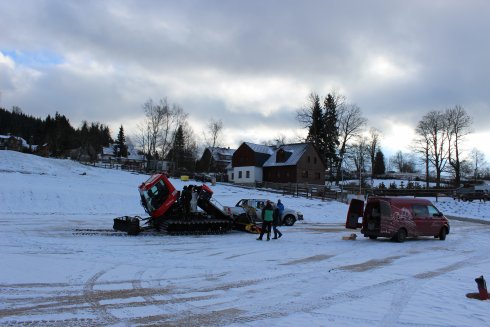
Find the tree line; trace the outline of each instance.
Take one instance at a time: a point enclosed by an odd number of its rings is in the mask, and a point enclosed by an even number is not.
[[[81,127],[75,128],[70,124],[69,119],[60,113],[56,112],[54,116],[49,115],[44,119],[34,117],[23,113],[19,107],[13,107],[11,111],[0,107],[0,135],[9,135],[21,137],[27,141],[31,148],[25,150],[32,152],[36,149],[44,149],[49,156],[58,157],[67,157],[70,150],[78,148],[82,149],[81,153],[86,153],[90,155],[91,159],[96,160],[103,147],[109,146],[113,141],[108,126],[95,122],[89,123],[84,121]]]
[[[311,93],[305,106],[297,111],[297,120],[307,131],[306,138],[301,140],[314,144],[326,165],[326,175],[329,182],[338,184],[345,178],[353,178],[352,173],[363,182],[369,174],[372,178],[384,174],[390,166],[401,172],[413,173],[418,171],[418,163],[424,164],[427,183],[432,177],[439,186],[443,173],[451,173],[455,185],[459,185],[463,177],[489,175],[484,156],[480,150],[474,149],[468,154],[462,147],[465,138],[471,131],[472,120],[463,107],[457,106],[441,111],[432,111],[423,116],[416,128],[417,137],[413,142],[413,151],[409,153],[398,152],[387,161],[381,148],[382,133],[374,127],[368,129],[367,120],[362,114],[360,107],[347,101],[346,97],[333,91],[322,98],[317,93]],[[67,151],[76,148],[80,149],[79,153],[89,154],[91,159],[95,161],[102,148],[113,144],[114,154],[120,158],[128,155],[127,142],[122,124],[115,142],[111,137],[109,128],[103,124],[83,122],[79,128],[72,127],[68,119],[57,112],[54,116],[48,115],[45,120],[24,114],[20,108],[15,107],[10,111],[0,108],[0,134],[9,134],[23,137],[29,144],[46,145],[50,155],[58,157],[67,155]],[[145,117],[139,124],[134,140],[140,151],[149,160],[166,160],[173,163],[173,169],[193,171],[197,168],[201,171],[209,171],[211,162],[202,163],[197,160],[199,145],[196,136],[188,121],[188,115],[179,104],[170,104],[166,97],[156,101],[149,99],[141,106]],[[207,147],[213,148],[221,146],[220,138],[223,130],[223,124],[221,120],[210,119],[202,139]],[[285,137],[279,136],[276,140],[263,143],[279,145],[287,142]]]
[[[373,127],[367,130],[367,119],[363,117],[360,109],[357,105],[348,103],[346,97],[336,92],[330,92],[322,100],[317,93],[310,93],[306,106],[297,111],[297,119],[307,131],[306,141],[314,144],[325,163],[327,168],[327,178],[338,185],[344,176],[344,169],[357,172],[357,177],[364,183],[365,176],[370,174],[372,178],[384,174],[389,166],[403,173],[414,173],[418,171],[418,163],[423,163],[425,171],[426,188],[430,180],[434,180],[439,188],[444,173],[449,174],[452,178],[454,185],[458,186],[462,183],[463,177],[476,179],[490,175],[483,153],[477,149],[472,149],[469,153],[465,151],[462,145],[466,136],[471,132],[472,119],[463,107],[459,105],[442,110],[431,111],[422,117],[416,128],[417,137],[413,140],[411,153],[405,153],[398,151],[389,159],[387,164],[380,145],[382,137],[381,131]]]

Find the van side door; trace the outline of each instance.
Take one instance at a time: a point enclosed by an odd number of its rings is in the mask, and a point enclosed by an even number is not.
[[[419,204],[414,204],[412,207],[413,218],[416,228],[416,234],[422,236],[433,235],[431,231],[432,218],[429,214],[429,211],[427,205]]]

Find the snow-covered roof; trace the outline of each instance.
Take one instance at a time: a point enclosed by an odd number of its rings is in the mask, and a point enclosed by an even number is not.
[[[134,160],[139,160],[141,161],[145,160],[145,156],[143,155],[138,154],[138,152],[136,148],[131,144],[127,144],[128,150],[128,154],[127,159]],[[114,156],[114,144],[112,144],[108,147],[104,147],[102,150],[102,154],[106,156]]]
[[[274,148],[269,146],[257,144],[246,142],[244,142],[245,144],[251,148],[254,152],[259,153],[267,154],[272,155],[274,152]]]
[[[211,152],[215,161],[223,160],[224,157],[228,157],[230,161],[231,159],[231,158],[236,150],[236,149],[225,148],[221,147],[208,147],[207,149]]]
[[[8,139],[13,137],[14,138],[20,141],[21,141],[23,147],[27,148],[28,146],[29,148],[29,145],[26,140],[21,137],[8,135],[0,135],[0,138],[4,139]]]
[[[285,166],[289,166],[296,165],[306,151],[308,147],[308,143],[300,143],[296,144],[292,144],[280,146],[271,156],[264,164],[263,167]],[[276,157],[277,159],[277,153],[282,150],[286,152],[289,157],[283,162],[277,162]]]
[[[114,155],[114,149],[112,145],[108,147],[103,147],[102,150],[102,154],[105,155],[109,156]]]

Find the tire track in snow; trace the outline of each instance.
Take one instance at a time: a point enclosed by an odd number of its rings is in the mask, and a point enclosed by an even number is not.
[[[84,297],[86,301],[90,306],[92,310],[96,315],[102,322],[112,323],[116,323],[118,320],[118,318],[109,313],[106,307],[101,305],[100,301],[98,296],[95,296],[95,292],[94,288],[97,281],[100,277],[112,269],[107,269],[98,272],[90,278],[89,278],[84,286],[83,291]]]

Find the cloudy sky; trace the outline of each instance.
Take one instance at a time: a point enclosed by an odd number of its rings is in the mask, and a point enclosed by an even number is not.
[[[143,117],[142,105],[149,99],[158,100],[167,96],[168,102],[180,104],[187,113],[196,134],[200,139],[209,119],[222,119],[225,129],[224,145],[236,147],[241,140],[259,142],[283,135],[293,138],[304,132],[296,119],[296,111],[307,104],[308,93],[315,92],[322,96],[333,90],[345,95],[348,102],[359,105],[370,126],[383,131],[383,151],[407,150],[413,136],[413,129],[425,113],[458,105],[462,105],[474,119],[473,134],[467,138],[466,149],[477,147],[490,159],[490,18],[490,2],[485,0],[378,1],[280,0],[198,0],[192,1],[88,0],[0,0],[0,106],[9,109],[18,105],[25,113],[42,118],[57,111],[67,116],[77,128],[82,120],[101,122],[110,126],[114,136],[122,123],[128,135],[135,132],[135,126]]]

